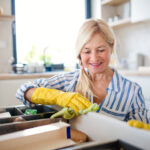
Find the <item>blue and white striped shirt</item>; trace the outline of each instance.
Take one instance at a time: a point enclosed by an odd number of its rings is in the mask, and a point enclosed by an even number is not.
[[[142,121],[146,123],[150,123],[150,119],[148,115],[143,96],[141,87],[136,83],[130,81],[122,76],[114,69],[114,72],[113,77],[107,89],[107,95],[104,100],[100,103],[98,113],[101,113],[105,115],[110,116],[123,121],[127,121],[131,119],[134,119]],[[24,92],[30,88],[36,87],[40,87],[51,88],[61,90],[65,92],[74,92],[76,87],[79,76],[80,70],[75,70],[77,71],[58,74],[50,78],[46,79],[39,79],[32,82],[25,83],[25,84],[20,87],[17,91],[16,95],[17,99],[18,99],[26,105],[34,105],[24,99]],[[90,101],[92,102],[93,101],[93,97],[91,94],[90,98],[91,97]]]

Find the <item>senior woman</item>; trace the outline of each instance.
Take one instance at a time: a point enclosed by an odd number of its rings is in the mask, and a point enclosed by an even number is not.
[[[110,27],[102,20],[89,19],[81,26],[76,43],[76,47],[77,57],[81,66],[81,70],[76,70],[72,72],[67,72],[62,74],[58,74],[50,78],[46,79],[39,79],[32,82],[26,83],[19,88],[16,94],[17,99],[21,100],[25,105],[30,104],[40,104],[51,105],[56,104],[63,107],[70,107],[77,112],[81,109],[84,109],[88,107],[93,103],[97,103],[99,106],[97,113],[99,113],[116,118],[123,121],[127,121],[131,119],[139,120],[144,122],[148,124],[150,120],[147,115],[147,111],[142,93],[141,87],[136,83],[130,81],[119,74],[116,69],[112,68],[109,66],[112,53],[113,53],[115,44],[115,40],[114,35]]]

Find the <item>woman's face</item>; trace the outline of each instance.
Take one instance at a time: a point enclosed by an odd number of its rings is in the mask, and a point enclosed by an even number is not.
[[[81,62],[84,67],[88,69],[88,70],[91,75],[94,74],[101,73],[108,69],[108,66],[109,64],[112,51],[112,49],[104,39],[99,33],[95,33],[90,40],[86,43],[81,51],[80,55],[81,59]]]

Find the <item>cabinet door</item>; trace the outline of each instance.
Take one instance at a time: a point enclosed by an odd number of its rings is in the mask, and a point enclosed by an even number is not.
[[[131,21],[134,22],[144,21],[145,20],[150,19],[150,0],[131,0]]]

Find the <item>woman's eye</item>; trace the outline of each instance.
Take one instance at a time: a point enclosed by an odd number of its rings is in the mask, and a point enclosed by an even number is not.
[[[106,50],[104,49],[98,49],[99,52],[104,52]]]
[[[86,51],[83,53],[89,54],[90,52],[91,51]]]
[[[88,50],[84,50],[83,53],[88,54],[91,52]]]

